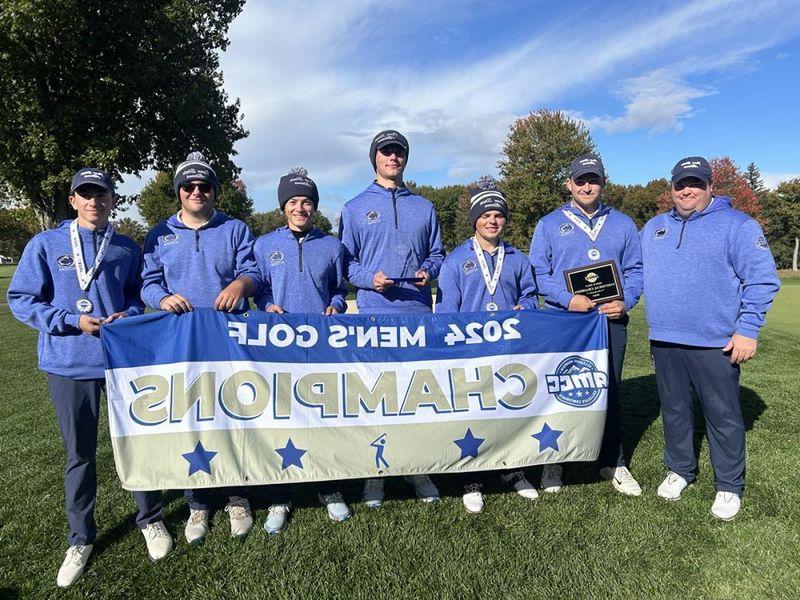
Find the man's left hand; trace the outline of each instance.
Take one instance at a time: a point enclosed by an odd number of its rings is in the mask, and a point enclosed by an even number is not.
[[[602,304],[598,308],[599,312],[603,313],[610,319],[620,319],[626,312],[623,301],[619,300],[612,301]]]
[[[724,354],[730,353],[730,359],[733,364],[741,364],[751,359],[755,356],[757,349],[757,340],[738,334],[734,334],[731,338],[728,343],[723,349]]]
[[[420,270],[415,273],[415,277],[423,279],[421,281],[414,283],[414,285],[421,288],[428,284],[429,276],[428,271]]]
[[[128,314],[124,312],[117,312],[110,315],[104,320],[103,320],[102,324],[108,324],[118,319],[123,318],[128,316]]]
[[[325,309],[324,316],[329,316],[337,314],[339,314],[339,311],[333,306],[329,306]]]

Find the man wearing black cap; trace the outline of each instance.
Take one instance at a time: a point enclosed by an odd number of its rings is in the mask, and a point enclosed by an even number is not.
[[[509,215],[506,199],[491,179],[483,178],[473,191],[470,201],[470,218],[475,235],[454,249],[445,259],[439,276],[436,313],[512,310],[534,310],[538,309],[536,284],[527,256],[502,238]],[[462,501],[468,513],[481,513],[485,503],[481,484],[475,481],[475,474],[465,474],[460,478],[464,486]],[[516,490],[520,496],[532,500],[538,498],[538,492],[526,478],[522,470],[509,471],[501,473],[501,479]]]
[[[360,314],[429,314],[432,309],[432,297],[429,282],[437,277],[444,257],[438,218],[433,204],[424,198],[411,193],[405,186],[403,178],[409,151],[408,140],[397,131],[387,130],[376,134],[370,146],[370,158],[376,177],[370,187],[344,205],[340,221],[340,238],[346,249],[346,270],[349,281],[357,288],[357,304]],[[424,502],[438,500],[438,489],[425,474],[406,478]],[[367,480],[364,490],[364,502],[371,507],[379,507],[383,498],[383,479]]]
[[[642,291],[642,267],[641,248],[636,227],[630,217],[600,202],[606,178],[602,160],[597,156],[587,154],[577,157],[571,164],[566,185],[572,196],[571,201],[542,218],[537,225],[532,238],[530,256],[539,289],[548,309],[588,312],[594,310],[608,316],[610,373],[605,431],[598,460],[602,477],[611,481],[614,489],[624,495],[641,496],[641,488],[626,466],[623,453],[620,416],[619,391],[627,339],[628,313],[637,303]],[[597,304],[586,295],[571,293],[566,287],[564,271],[611,260],[622,280],[623,299]],[[545,465],[541,484],[544,491],[557,492],[562,488],[562,465]]]
[[[214,209],[220,183],[212,167],[199,152],[193,152],[176,168],[173,185],[180,204],[180,210],[154,227],[148,234],[144,248],[142,298],[147,306],[180,314],[199,308],[212,308],[223,311],[241,313],[248,309],[247,298],[253,295],[260,285],[259,271],[253,256],[253,238],[246,224]],[[185,528],[185,536],[190,543],[201,543],[209,531],[209,507],[215,495],[224,492],[230,497],[225,509],[229,513],[232,537],[242,538],[250,531],[253,521],[244,489],[230,488],[222,490],[186,489],[185,494],[190,507],[190,516]]]
[[[108,174],[95,168],[84,168],[74,174],[68,200],[77,214],[76,220],[65,221],[56,229],[39,233],[26,246],[8,290],[9,308],[19,320],[39,330],[39,367],[45,372],[66,455],[65,486],[69,549],[57,576],[58,587],[68,587],[81,576],[92,551],[97,531],[94,515],[97,488],[96,473],[96,453],[101,391],[105,388],[103,355],[99,335],[101,327],[120,318],[141,314],[143,309],[139,296],[141,250],[135,242],[116,232],[108,218],[115,205],[113,182]],[[136,523],[144,535],[151,560],[161,559],[171,550],[173,542],[163,523],[163,511],[159,492],[133,492],[138,508]]]
[[[343,283],[344,249],[340,241],[313,226],[314,216],[319,205],[319,193],[315,183],[304,168],[295,168],[281,178],[278,187],[278,203],[286,218],[287,226],[261,236],[255,241],[254,252],[261,275],[262,285],[254,300],[258,309],[276,313],[306,313],[332,315],[346,312],[345,298],[347,291]],[[278,484],[269,487],[273,501],[263,528],[271,535],[279,534],[286,528],[291,507],[291,485]],[[333,480],[316,484],[319,501],[326,507],[329,519],[338,522],[347,520],[351,513],[342,496],[338,483]]]
[[[733,520],[740,508],[745,472],[745,429],[739,398],[739,365],[755,357],[758,333],[780,285],[774,260],[758,222],[732,207],[730,197],[713,195],[712,169],[705,157],[693,156],[681,159],[672,170],[671,193],[674,209],[651,219],[642,229],[641,236],[645,271],[644,280],[645,306],[663,420],[665,441],[664,460],[669,472],[656,493],[667,500],[678,500],[686,487],[697,477],[697,463],[693,441],[694,430],[692,388],[697,393],[705,419],[716,494],[710,513],[722,520]]]

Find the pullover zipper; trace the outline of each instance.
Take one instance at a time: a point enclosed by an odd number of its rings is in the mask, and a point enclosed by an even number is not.
[[[303,252],[302,247],[305,236],[303,238],[299,238],[297,239],[298,247],[298,253],[299,271],[302,272],[303,270]]]
[[[682,240],[685,228],[687,223],[691,216],[692,216],[693,212],[692,211],[684,220],[683,218],[683,223],[681,229],[678,242],[676,249],[679,249],[682,243]]]
[[[396,203],[396,188],[392,188],[391,191],[393,204],[394,218],[394,223],[395,229],[398,229],[398,217]]]
[[[200,251],[200,246],[199,242],[200,238],[199,233],[199,229],[195,229],[194,231],[195,235],[195,251],[198,252]]]

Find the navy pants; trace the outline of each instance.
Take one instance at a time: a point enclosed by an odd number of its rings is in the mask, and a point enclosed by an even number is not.
[[[100,399],[104,384],[104,380],[76,380],[48,373],[47,379],[66,454],[65,479],[65,491],[66,509],[69,529],[68,538],[69,545],[81,545],[92,544],[96,537],[96,524],[94,518],[94,510],[97,486],[96,469],[96,456]],[[164,518],[160,492],[133,492],[138,510],[136,521],[138,527],[143,528]]]
[[[602,444],[598,458],[599,467],[617,467],[625,465],[622,442],[621,427],[621,409],[619,397],[619,387],[622,380],[622,373],[628,337],[627,332],[628,316],[624,314],[622,318],[608,321],[610,374],[607,398],[607,413]]]
[[[665,440],[664,461],[668,469],[680,475],[691,483],[697,476],[697,461],[693,443],[694,425],[692,388],[697,393],[705,419],[711,462],[714,472],[714,484],[717,491],[732,492],[741,495],[744,486],[745,468],[745,428],[739,397],[739,366],[731,363],[729,357],[723,354],[721,348],[694,347],[651,341],[651,349],[662,413]]]

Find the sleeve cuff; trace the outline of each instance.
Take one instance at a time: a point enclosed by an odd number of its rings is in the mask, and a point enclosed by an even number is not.
[[[739,325],[736,330],[735,333],[742,336],[756,340],[758,339],[759,329],[754,327]]]

